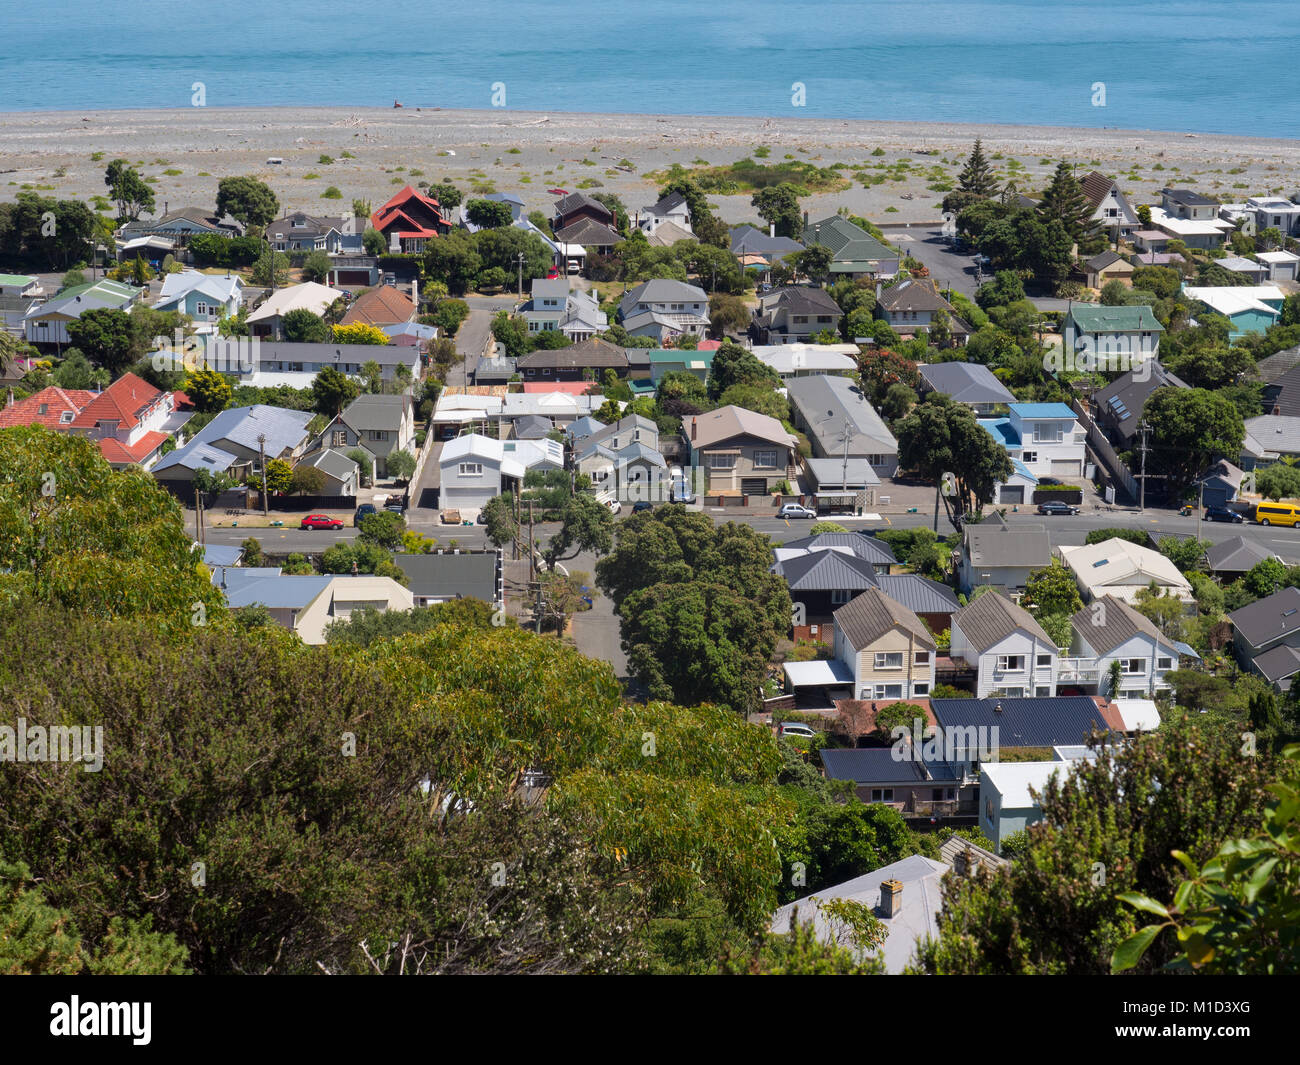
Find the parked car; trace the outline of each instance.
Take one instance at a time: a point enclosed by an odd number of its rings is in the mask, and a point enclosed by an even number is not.
[[[779,517],[785,519],[795,518],[796,519],[812,519],[817,517],[816,512],[808,507],[795,503],[788,503],[782,505],[778,513]]]
[[[377,513],[377,509],[374,504],[368,503],[359,505],[354,515],[353,526],[358,528],[362,520],[366,517]]]
[[[687,478],[680,467],[675,466],[670,469],[670,502],[689,504],[695,500]]]
[[[778,727],[778,735],[793,736],[809,739],[814,739],[817,734],[810,726],[801,723],[787,722],[782,722]]]
[[[632,513],[634,514],[653,509],[652,508],[652,504],[648,501],[642,500],[633,504]]]
[[[384,506],[384,510],[398,514],[404,514],[406,507],[406,503],[404,499],[400,497],[388,499]]]
[[[342,521],[323,514],[310,514],[303,518],[300,524],[300,530],[341,530],[345,527]]]
[[[1079,508],[1062,502],[1053,500],[1038,504],[1037,513],[1041,515],[1077,515],[1079,512]]]
[[[618,515],[621,511],[621,503],[616,499],[606,500],[604,505],[608,508],[612,515]]]
[[[1232,523],[1244,523],[1245,519],[1242,514],[1219,505],[1210,505],[1205,507],[1203,516],[1205,520]]]

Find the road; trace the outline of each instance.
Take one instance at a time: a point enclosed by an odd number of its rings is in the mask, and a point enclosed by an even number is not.
[[[495,297],[467,297],[465,302],[470,306],[470,314],[460,326],[455,338],[459,360],[449,368],[446,386],[464,386],[472,376],[490,333],[492,319],[499,310],[512,310],[519,301],[512,295]]]

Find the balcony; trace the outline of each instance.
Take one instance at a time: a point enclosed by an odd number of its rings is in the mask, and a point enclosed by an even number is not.
[[[1084,684],[1099,683],[1101,676],[1101,671],[1094,658],[1069,658],[1063,657],[1058,659],[1058,670],[1057,679],[1059,684]]]

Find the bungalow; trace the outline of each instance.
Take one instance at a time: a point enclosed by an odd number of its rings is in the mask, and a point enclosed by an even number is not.
[[[498,550],[483,552],[439,552],[423,554],[396,553],[393,561],[407,576],[415,607],[425,607],[460,599],[475,599],[501,609],[505,606],[504,570],[502,553]]]
[[[1227,317],[1231,323],[1230,340],[1236,340],[1250,333],[1262,333],[1279,320],[1285,295],[1281,289],[1271,284],[1254,286],[1225,286],[1207,287],[1183,286],[1184,294],[1191,300],[1200,302],[1210,310]]]
[[[364,609],[375,609],[381,612],[410,610],[414,606],[411,592],[392,578],[369,575],[347,576],[341,575],[299,576],[282,574],[278,568],[223,568],[214,571],[212,581],[222,591],[230,608],[263,605],[275,621],[310,645],[324,645],[329,624],[345,620]]]
[[[628,377],[628,359],[623,349],[599,337],[594,336],[570,346],[556,349],[538,349],[516,359],[516,369],[526,382],[535,380],[580,382],[602,380],[606,370],[612,369],[619,378]]]
[[[573,343],[591,339],[608,328],[607,316],[600,308],[596,297],[581,289],[571,290],[567,279],[533,279],[532,284],[532,297],[520,313],[527,323],[529,332],[554,331],[561,332]]]
[[[798,241],[786,237],[779,237],[750,225],[738,225],[730,230],[730,250],[744,266],[766,266],[805,249]]]
[[[992,415],[998,406],[1008,406],[1016,401],[1015,397],[993,374],[985,365],[979,363],[943,362],[939,363],[921,363],[917,368],[920,378],[920,389],[921,394],[938,393],[948,395],[953,401],[970,407],[978,415]]]
[[[445,443],[439,458],[441,481],[439,505],[443,510],[454,509],[461,511],[462,518],[475,516],[493,498],[509,491],[513,482],[522,482],[526,471],[523,462],[506,454],[504,442],[470,432]]]
[[[1107,250],[1087,260],[1084,264],[1087,287],[1099,289],[1110,280],[1130,281],[1135,268],[1128,260],[1113,250]]]
[[[670,224],[683,232],[687,238],[693,236],[690,212],[685,198],[680,192],[673,192],[657,201],[654,205],[644,207],[635,220],[637,227],[649,237],[656,234],[661,225]]]
[[[1164,694],[1171,690],[1165,674],[1179,668],[1179,650],[1173,641],[1162,634],[1152,622],[1123,600],[1110,595],[1102,595],[1071,618],[1072,636],[1069,656],[1060,660],[1059,684],[1073,687],[1084,693],[1105,694],[1120,701]],[[1111,689],[1111,671],[1115,662],[1120,663],[1119,685]]]
[[[243,303],[243,281],[237,274],[212,275],[193,270],[187,270],[165,275],[160,296],[153,309],[165,312],[176,311],[193,318],[199,332],[215,332],[217,321],[222,317],[236,315]]]
[[[1246,419],[1241,466],[1248,470],[1280,461],[1284,458],[1300,457],[1300,416],[1292,416],[1268,414]]]
[[[1014,403],[1009,405],[1009,417],[980,420],[979,424],[1005,447],[1022,478],[1026,474],[1034,481],[1047,474],[1055,478],[1077,478],[1083,475],[1086,432],[1077,422],[1074,412],[1065,403]],[[1013,480],[997,487],[994,503],[1027,503],[1022,485]]]
[[[1116,181],[1094,170],[1081,181],[1081,190],[1090,209],[1089,220],[1095,228],[1100,228],[1109,233],[1113,241],[1128,237],[1137,226],[1139,221],[1137,213],[1125,194],[1119,189]]]
[[[850,514],[864,506],[874,504],[881,481],[866,457],[846,458],[804,458],[803,495],[812,495],[814,508],[821,512]]]
[[[1086,604],[1109,595],[1132,604],[1139,593],[1155,584],[1158,590],[1173,596],[1188,604],[1194,603],[1191,584],[1164,554],[1116,537],[1098,543],[1077,546],[1061,545],[1055,548],[1065,564],[1073,573]]]
[[[344,217],[314,216],[302,211],[296,211],[268,224],[263,237],[273,249],[279,251],[324,251],[329,255],[360,254],[364,251],[363,236],[366,226],[366,219],[349,215]]]
[[[1062,322],[1063,349],[1067,356],[1073,355],[1073,361],[1065,368],[1085,370],[1129,370],[1137,359],[1154,358],[1158,353],[1159,340],[1164,331],[1150,307],[1142,305],[1120,306],[1073,303]]]
[[[303,455],[296,468],[313,468],[319,471],[325,480],[321,494],[342,497],[355,497],[360,480],[360,472],[357,462],[342,451],[326,447],[320,447]]]
[[[391,252],[397,254],[418,254],[423,252],[428,241],[450,231],[451,225],[438,200],[407,185],[370,216],[370,226],[383,235]]]
[[[417,302],[394,286],[382,285],[364,291],[353,301],[340,321],[340,325],[368,324],[381,328],[411,323],[417,311]]]
[[[837,335],[843,313],[833,298],[824,290],[807,286],[790,285],[761,295],[750,328],[750,335],[757,344],[778,344],[808,341],[814,334],[829,332]]]
[[[1206,552],[1206,560],[1209,571],[1214,577],[1224,583],[1228,583],[1243,576],[1261,562],[1268,559],[1279,559],[1277,555],[1256,541],[1240,536],[1235,536],[1211,545]]]
[[[791,343],[790,344],[756,345],[751,348],[755,357],[775,371],[784,380],[799,377],[830,374],[838,375],[855,373],[857,368],[856,356],[860,350],[857,344],[826,344]]]
[[[225,237],[236,237],[245,235],[245,225],[229,215],[220,216],[202,207],[187,207],[168,212],[164,203],[164,214],[156,219],[138,218],[126,223],[118,230],[117,237],[124,241],[129,241],[139,237],[158,236],[168,238],[183,247],[191,237],[199,235],[213,235]]]
[[[29,343],[39,345],[66,345],[70,343],[66,324],[78,319],[83,312],[94,309],[111,309],[127,311],[144,296],[146,290],[106,279],[67,288],[46,300],[38,300],[29,305],[22,318],[23,336]]]
[[[295,388],[309,388],[318,373],[328,366],[348,376],[358,376],[367,362],[374,362],[379,366],[381,379],[388,383],[419,380],[421,373],[421,356],[417,347],[398,345],[270,342],[259,342],[251,367],[240,366],[239,383],[259,387],[287,386]],[[227,366],[239,362],[234,341],[225,349],[221,341],[209,341],[208,350],[220,358],[223,350],[229,352]]]
[[[957,698],[931,699],[930,705],[947,753],[951,750],[959,764],[981,772],[1010,751],[1086,743],[1094,731],[1109,733],[1117,731],[1122,719],[1089,696],[1070,696],[1011,698]]]
[[[1268,268],[1253,259],[1237,256],[1227,256],[1213,261],[1215,265],[1232,273],[1244,277],[1251,285],[1260,285],[1267,280]]]
[[[1096,752],[1086,747],[1078,747],[1079,757],[1067,758],[1059,755],[1052,761],[990,762],[981,766],[978,827],[993,843],[998,853],[1007,837],[1042,820],[1041,797],[1051,779],[1062,783],[1078,763],[1096,760]],[[1057,747],[1053,753],[1064,749]]]
[[[1233,645],[1234,655],[1242,668],[1261,675],[1280,691],[1289,691],[1296,673],[1300,673],[1300,589],[1287,587],[1231,613],[1227,617],[1234,627]]]
[[[805,216],[803,239],[805,247],[819,245],[828,248],[832,254],[830,272],[835,280],[846,278],[865,278],[889,280],[898,275],[900,263],[900,254],[854,223],[839,215],[833,215],[820,221],[809,224]]]
[[[1024,593],[1031,572],[1050,566],[1052,556],[1049,533],[1043,525],[1008,525],[996,511],[979,523],[964,525],[957,576],[960,589],[969,596],[976,588],[988,586],[1009,593]]]
[[[43,293],[39,280],[35,276],[0,273],[0,297],[17,297],[26,299],[35,297]]]
[[[881,318],[902,337],[911,337],[923,332],[928,335],[938,327],[941,315],[946,318],[953,345],[964,346],[973,330],[971,326],[958,316],[952,305],[939,293],[934,281],[927,279],[907,279],[888,288],[877,286],[876,316]]]
[[[361,394],[333,420],[320,437],[330,448],[346,451],[359,446],[373,456],[375,479],[388,478],[387,457],[395,451],[413,451],[414,439],[413,403],[410,395]]]
[[[707,293],[697,286],[666,279],[655,279],[638,284],[620,300],[616,318],[630,336],[651,336],[661,342],[686,333],[702,336],[709,326],[709,299]]]
[[[715,355],[715,350],[680,348],[644,348],[628,347],[623,350],[627,356],[629,378],[634,382],[648,383],[655,388],[666,374],[672,372],[689,372],[703,382],[707,382]]]
[[[261,470],[261,457],[284,460],[293,465],[305,452],[312,437],[308,430],[313,413],[260,405],[223,410],[191,437],[186,445],[163,456],[150,471],[161,482],[190,482],[195,471],[202,468],[214,473],[252,473]]]
[[[648,244],[653,247],[670,247],[682,240],[696,240],[693,232],[686,229],[671,221],[665,221],[657,226],[654,233],[646,238]]]
[[[1029,612],[992,590],[973,599],[952,617],[950,658],[976,670],[976,694],[980,699],[990,696],[1025,697],[1048,697],[1056,695],[1058,647]]]
[[[692,465],[707,470],[708,492],[721,495],[767,496],[780,482],[794,480],[793,461],[799,441],[774,418],[732,405],[683,418],[683,428],[690,451]]]
[[[898,443],[880,416],[867,400],[860,386],[848,377],[819,375],[793,379],[786,384],[792,409],[794,425],[808,435],[815,456],[829,458],[865,458],[878,478],[894,476],[898,463]]]
[[[1170,372],[1159,361],[1151,360],[1123,374],[1093,396],[1090,402],[1093,416],[1104,433],[1122,450],[1130,449],[1136,440],[1146,402],[1157,389],[1165,387],[1186,388],[1186,384]]]
[[[328,308],[343,295],[341,291],[313,282],[306,282],[273,291],[246,317],[252,336],[280,338],[284,316],[294,310],[307,310],[318,316],[323,316]]]

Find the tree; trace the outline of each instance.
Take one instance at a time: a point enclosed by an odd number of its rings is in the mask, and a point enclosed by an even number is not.
[[[859,379],[863,391],[873,404],[879,405],[892,385],[901,384],[915,392],[920,387],[920,376],[916,363],[887,348],[872,347],[857,357]]]
[[[906,416],[918,399],[917,393],[909,386],[899,381],[888,386],[883,399],[879,405],[881,415],[891,423]]]
[[[134,334],[130,317],[126,312],[112,308],[95,308],[82,312],[78,318],[68,322],[66,326],[69,338],[74,345],[96,364],[105,368],[116,377],[128,367],[133,359]]]
[[[1187,573],[1201,566],[1204,561],[1207,549],[1212,546],[1211,542],[1191,537],[1185,538],[1167,536],[1160,538],[1157,545],[1160,552],[1172,561],[1181,573]]]
[[[367,451],[360,447],[356,447],[347,452],[347,457],[357,464],[362,482],[367,485],[373,483],[373,458]]]
[[[725,339],[715,353],[707,381],[707,395],[715,400],[734,385],[744,383],[768,384],[773,388],[780,386],[780,378],[772,369],[758,359],[750,350]]]
[[[85,355],[75,348],[70,348],[65,351],[63,360],[52,374],[53,383],[64,389],[89,389],[94,382],[96,372]],[[12,356],[7,355],[12,346],[16,350],[16,343],[9,334],[4,334],[0,342],[0,373],[6,371],[12,363]]]
[[[470,313],[468,304],[464,300],[456,299],[444,299],[437,304],[433,312],[433,323],[448,337],[454,337],[458,331],[460,326]]]
[[[282,335],[286,341],[304,343],[326,343],[330,338],[330,329],[320,316],[304,308],[296,308],[286,312],[282,317],[281,326]]]
[[[388,242],[382,233],[372,227],[367,227],[363,234],[363,247],[367,255],[376,256],[385,255],[388,251]]]
[[[450,292],[457,295],[463,295],[475,281],[485,265],[479,253],[479,246],[473,236],[461,230],[454,230],[426,244],[425,268],[429,278],[444,283]]]
[[[1258,598],[1267,597],[1285,585],[1287,578],[1287,567],[1274,557],[1261,560],[1244,575],[1242,580],[1247,590]]]
[[[288,491],[294,494],[315,496],[324,494],[327,483],[325,474],[318,468],[304,464],[299,464],[293,471],[290,485]]]
[[[477,283],[477,287],[480,291],[493,290],[502,290],[510,284],[510,277],[502,267],[493,266],[486,269],[480,273]]]
[[[416,464],[416,459],[408,450],[400,449],[389,453],[386,460],[386,466],[389,476],[404,482],[408,481],[414,472]]]
[[[1011,476],[1013,468],[1007,452],[978,422],[970,408],[937,394],[931,394],[895,426],[899,447],[900,465],[905,469],[915,470],[926,479],[938,484],[945,473],[953,474],[955,495],[945,497],[945,506],[951,506],[959,514],[976,511],[992,500],[995,486]]]
[[[1082,239],[1090,227],[1091,207],[1069,164],[1063,160],[1058,163],[1051,180],[1038,204],[1037,213],[1044,223],[1054,220],[1060,222],[1068,236],[1076,243]]]
[[[289,492],[292,487],[294,472],[293,466],[287,461],[273,457],[266,462],[265,481],[268,492],[279,495]]]
[[[204,369],[195,369],[186,376],[184,383],[184,391],[194,403],[195,410],[200,413],[218,412],[224,410],[230,405],[233,394],[231,383],[226,376],[214,370]]]
[[[737,296],[715,292],[710,298],[710,334],[716,338],[722,338],[728,333],[741,334],[747,329],[751,319],[751,313],[744,301]]]
[[[267,287],[279,287],[288,283],[290,263],[288,256],[284,252],[274,251],[268,244],[263,252],[253,265],[250,277],[254,284]]]
[[[388,344],[389,338],[380,327],[364,322],[357,322],[347,325],[334,325],[332,329],[334,343],[372,345],[383,346]]]
[[[452,209],[460,205],[462,201],[462,193],[452,184],[444,182],[428,185],[427,194],[438,202],[443,209]]]
[[[500,548],[515,541],[519,531],[519,523],[515,515],[513,498],[502,495],[498,495],[489,500],[480,513],[487,537],[494,545]]]
[[[508,203],[484,199],[470,199],[466,205],[466,215],[469,222],[481,228],[498,228],[511,225],[514,216]]]
[[[790,410],[788,400],[765,383],[753,381],[743,381],[728,388],[717,400],[719,406],[728,406],[732,405],[770,417],[785,424],[790,418]]]
[[[517,358],[529,352],[532,346],[526,320],[521,316],[512,315],[503,309],[494,316],[491,326],[491,332],[496,341],[504,345],[508,357]]]
[[[1238,456],[1245,434],[1243,417],[1231,401],[1213,392],[1197,388],[1162,387],[1151,394],[1143,410],[1144,418],[1151,428],[1149,462],[1156,472],[1168,475],[1173,490],[1180,491],[1188,485],[1219,456]]]
[[[983,152],[981,139],[977,137],[966,165],[958,175],[958,191],[982,198],[992,197],[997,190],[997,183],[990,166]]]
[[[314,411],[331,418],[335,417],[359,395],[360,389],[358,384],[331,366],[326,366],[319,371],[313,380],[311,387],[314,399]]]
[[[359,541],[376,545],[387,550],[398,550],[402,545],[402,535],[405,530],[405,521],[402,515],[387,511],[380,511],[362,518],[359,526],[360,530]]]
[[[302,277],[304,281],[312,281],[325,284],[333,268],[333,264],[328,254],[323,251],[315,250],[308,254],[302,269]]]
[[[561,510],[561,529],[551,537],[542,552],[542,558],[548,569],[554,570],[557,563],[570,560],[583,551],[600,555],[608,553],[612,544],[613,516],[607,507],[590,494],[580,494],[568,498]]]
[[[216,202],[216,212],[218,216],[229,215],[246,226],[264,227],[276,218],[280,209],[277,197],[268,185],[250,176],[225,177],[219,181]]]
[[[777,185],[760,189],[754,193],[751,199],[751,205],[766,222],[775,226],[776,235],[796,239],[802,234],[802,220],[798,202],[798,187],[785,181]]]
[[[812,244],[803,251],[792,254],[788,259],[797,271],[814,283],[821,284],[829,277],[833,256],[830,248],[819,244]]]
[[[1300,498],[1300,468],[1283,462],[1279,462],[1255,471],[1255,488],[1264,498],[1276,501],[1284,499],[1293,499]]]
[[[152,188],[135,169],[130,167],[125,159],[115,159],[107,166],[105,174],[105,184],[110,190],[110,196],[117,204],[119,222],[133,221],[146,211],[152,212],[155,208],[155,196]]]
[[[992,280],[980,286],[976,293],[975,299],[979,307],[986,310],[991,307],[1008,305],[1026,299],[1023,280],[1020,274],[1013,270],[1002,270],[997,272]]]

